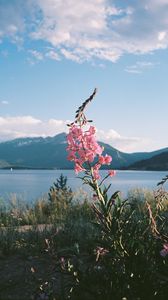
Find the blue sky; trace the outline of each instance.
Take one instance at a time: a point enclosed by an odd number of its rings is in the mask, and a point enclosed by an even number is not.
[[[98,94],[87,110],[87,117],[94,120],[94,124],[97,128],[97,138],[125,152],[146,151],[154,150],[168,146],[168,98],[168,0],[115,1],[111,0],[26,0],[0,0],[0,141],[26,136],[53,136],[58,133],[66,130],[67,120],[73,120],[75,110],[92,92],[94,88],[98,87]]]

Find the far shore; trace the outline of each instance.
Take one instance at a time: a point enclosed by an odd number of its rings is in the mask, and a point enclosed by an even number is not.
[[[41,168],[25,167],[5,167],[1,168],[0,166],[0,170],[8,170],[12,172],[12,171],[17,170],[75,170],[72,168]],[[167,171],[168,173],[168,169],[156,169],[148,168],[150,169],[146,168],[148,169],[129,168],[123,167],[125,168],[113,168],[113,170],[128,171],[151,171],[149,172],[154,171],[154,172],[156,171],[160,171],[158,172],[162,171],[164,172]],[[111,170],[111,168],[101,168],[101,170]]]

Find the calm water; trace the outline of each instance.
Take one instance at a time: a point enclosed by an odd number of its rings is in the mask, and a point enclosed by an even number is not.
[[[51,185],[58,179],[61,173],[68,178],[68,184],[72,189],[74,191],[78,190],[81,188],[86,190],[89,192],[87,187],[82,185],[82,181],[76,177],[73,170],[13,170],[12,172],[9,170],[0,170],[0,198],[6,200],[10,199],[13,194],[27,202],[34,201],[47,194]],[[129,190],[136,188],[155,189],[157,184],[168,172],[138,171],[117,171],[116,177],[109,178],[107,183],[110,182],[112,183],[112,191],[120,190],[125,196]],[[108,173],[105,171],[101,171],[102,176]],[[166,189],[168,186],[168,184],[166,184]]]

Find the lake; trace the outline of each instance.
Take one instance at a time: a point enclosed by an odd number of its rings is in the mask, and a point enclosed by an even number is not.
[[[18,198],[23,200],[27,202],[33,202],[42,197],[47,195],[50,187],[60,176],[62,174],[68,178],[67,184],[71,187],[73,191],[79,191],[80,188],[85,189],[85,191],[90,192],[87,186],[83,185],[81,180],[75,176],[74,170],[12,170],[14,171],[6,170],[0,170],[0,198],[6,201],[10,200],[13,195],[17,195]],[[148,189],[152,190],[157,188],[157,184],[168,172],[154,171],[117,171],[117,174],[113,178],[109,177],[107,183],[112,183],[112,191],[120,190],[125,197],[130,189],[140,188]],[[104,170],[100,172],[102,176],[108,173]],[[168,184],[166,183],[165,187],[167,190]]]

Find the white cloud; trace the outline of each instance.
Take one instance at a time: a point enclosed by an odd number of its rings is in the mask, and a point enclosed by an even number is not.
[[[34,49],[32,49],[28,51],[31,56],[29,57],[28,58],[28,62],[33,65],[37,62],[44,60],[46,58],[47,58],[58,61],[60,60],[60,57],[56,51],[52,50],[50,50],[44,53],[38,51]]]
[[[68,122],[60,120],[50,119],[46,121],[43,121],[35,118],[31,116],[18,116],[16,117],[0,117],[0,140],[7,140],[22,137],[31,137],[40,136],[44,137],[49,136],[53,136],[57,134],[58,133],[66,131],[66,125]]]
[[[37,137],[41,136],[44,137],[49,136],[53,136],[59,133],[68,131],[67,124],[71,122],[69,120],[65,121],[63,120],[51,119],[44,121],[35,118],[31,116],[18,116],[16,117],[0,117],[0,141],[4,141],[22,137]],[[126,137],[121,135],[117,132],[112,129],[105,131],[97,129],[97,139],[104,142],[109,144],[114,147],[122,151],[131,152],[143,150],[143,147],[149,144],[150,141],[136,137]]]
[[[167,47],[168,41],[165,41],[166,32],[168,31],[166,10],[167,1],[153,1],[141,1],[133,4],[130,0],[124,9],[121,1],[91,0],[83,2],[82,0],[69,0],[65,1],[57,0],[37,0],[43,14],[42,21],[36,30],[33,34],[34,38],[38,39],[40,38],[46,40],[56,47],[61,46],[61,52],[66,58],[78,61],[78,62],[87,59],[98,58],[104,60],[117,61],[122,54],[127,53],[147,53],[157,49]],[[159,4],[159,11],[154,10],[154,6],[158,9]],[[148,10],[144,9],[148,4]]]
[[[78,62],[80,62],[81,61],[80,56],[80,55],[75,54],[71,51],[69,51],[65,49],[61,49],[61,53],[63,54],[65,58]]]
[[[34,58],[37,60],[43,60],[43,54],[40,52],[36,50],[29,50],[29,52],[32,56]]]
[[[20,45],[21,44],[23,40],[21,36],[24,32],[26,28],[26,24],[24,16],[27,14],[27,5],[20,0],[14,0],[12,1],[1,1],[0,6],[0,34],[1,42],[4,37],[6,37],[10,38],[10,40],[18,45]]]
[[[133,65],[127,66],[125,70],[126,72],[136,74],[141,74],[143,71],[148,70],[155,66],[156,64],[153,63],[149,61],[139,61],[137,62]]]
[[[158,33],[158,39],[159,41],[163,41],[166,37],[167,33],[164,31],[162,31]]]
[[[164,49],[168,48],[168,0],[149,0],[133,1],[129,0],[125,2],[118,0],[77,0],[34,0],[25,1],[23,6],[23,0],[14,0],[10,2],[7,1],[0,4],[0,36],[1,42],[6,35],[13,41],[17,43],[24,38],[28,38],[34,40],[41,40],[54,49],[43,53],[32,53],[39,61],[45,56],[58,61],[61,57],[79,62],[97,59],[115,62],[123,55],[128,53],[133,54],[143,54],[150,53],[158,49]]]
[[[51,59],[59,61],[60,59],[60,57],[56,51],[51,50],[47,52],[46,51],[46,55],[45,53],[46,57],[47,57]]]
[[[145,146],[149,145],[149,140],[137,137],[128,137],[120,135],[118,132],[112,129],[111,129],[107,131],[106,132],[102,130],[97,130],[97,139],[103,142],[109,144],[113,147],[121,151],[126,152],[131,152],[140,151],[140,148],[142,152]]]

